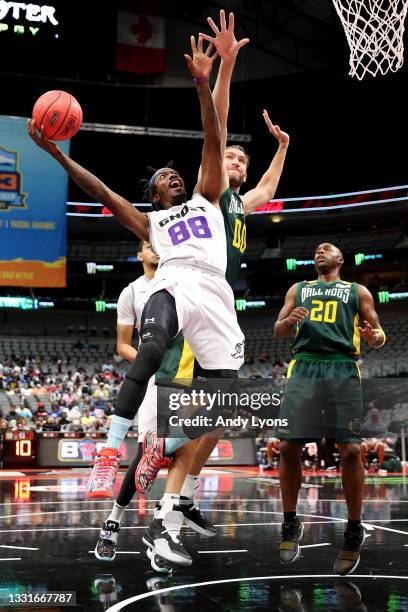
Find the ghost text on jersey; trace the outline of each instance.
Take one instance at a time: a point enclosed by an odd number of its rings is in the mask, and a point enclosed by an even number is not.
[[[159,222],[159,227],[163,227],[172,221],[183,218],[187,215],[189,211],[206,212],[206,208],[202,206],[190,206],[190,207],[186,204],[179,212],[174,214],[170,214]]]

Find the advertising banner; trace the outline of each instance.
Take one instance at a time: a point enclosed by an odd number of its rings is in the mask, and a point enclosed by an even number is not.
[[[26,119],[19,117],[0,116],[0,286],[59,287],[66,287],[66,210],[68,177],[62,167],[48,154],[35,145],[27,134]],[[58,144],[64,153],[69,153],[69,140]]]

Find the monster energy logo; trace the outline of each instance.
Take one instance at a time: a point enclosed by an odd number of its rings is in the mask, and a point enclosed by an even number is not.
[[[247,309],[257,309],[261,308],[266,307],[266,301],[264,300],[249,300],[249,301],[243,298],[239,299],[235,299],[235,306],[237,311],[244,311]]]
[[[382,291],[378,292],[379,303],[385,303],[389,302],[390,296],[389,292],[387,291]]]
[[[96,274],[96,272],[108,272],[113,270],[113,265],[98,265],[94,262],[88,262],[86,263],[87,269],[87,273],[90,274]]]
[[[358,266],[362,264],[364,262],[370,260],[383,259],[383,254],[381,253],[369,254],[362,253],[359,253],[355,254],[355,265]]]
[[[106,302],[102,300],[97,300],[95,303],[96,312],[105,312],[106,308]]]
[[[287,270],[290,271],[296,270],[296,259],[290,258],[288,259],[286,259]]]
[[[235,302],[235,306],[237,311],[245,311],[246,309],[246,300],[244,299],[236,299]]]

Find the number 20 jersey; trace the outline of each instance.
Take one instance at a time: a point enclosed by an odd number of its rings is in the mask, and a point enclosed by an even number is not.
[[[227,250],[225,229],[223,215],[220,209],[212,204],[197,192],[189,202],[174,206],[166,210],[156,211],[149,214],[150,226],[150,241],[154,250],[160,257],[159,267],[170,261],[181,264],[186,264],[220,272],[225,275],[227,264]]]
[[[360,337],[358,332],[359,312],[358,287],[356,283],[350,283],[339,279],[335,281],[327,282],[320,280],[298,282],[296,288],[296,307],[305,307],[309,312],[308,316],[297,325],[296,336],[292,347],[295,354],[304,352],[336,354],[358,355],[360,351]]]

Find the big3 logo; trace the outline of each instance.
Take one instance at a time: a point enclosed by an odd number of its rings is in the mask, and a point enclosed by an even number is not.
[[[0,148],[0,210],[5,210],[11,207],[26,208],[25,199],[27,194],[22,192],[22,178],[21,173],[18,168],[18,152],[1,147]]]

